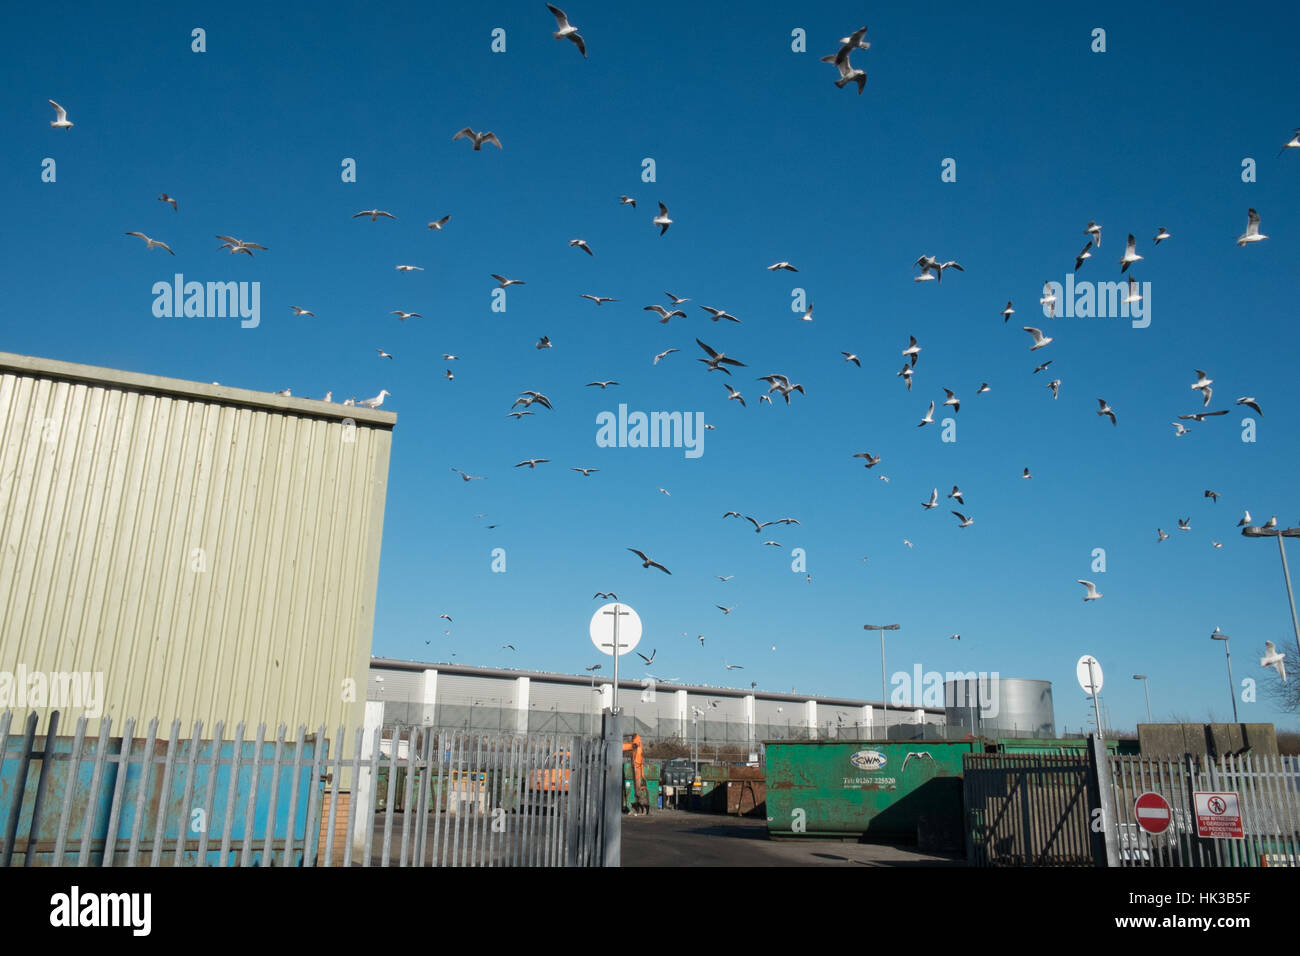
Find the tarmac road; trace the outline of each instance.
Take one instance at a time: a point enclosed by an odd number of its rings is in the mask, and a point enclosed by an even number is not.
[[[965,866],[964,856],[922,853],[911,847],[814,839],[799,841],[769,841],[764,820],[672,810],[657,810],[647,817],[622,816],[622,865],[626,867],[678,867],[701,866],[733,867],[778,866],[865,866],[926,867]]]

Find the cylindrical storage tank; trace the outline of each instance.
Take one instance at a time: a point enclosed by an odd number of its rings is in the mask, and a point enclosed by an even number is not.
[[[945,699],[946,721],[950,727],[961,727],[979,736],[1031,736],[1052,738],[1056,736],[1051,681],[1041,680],[980,676],[973,673],[945,681]]]

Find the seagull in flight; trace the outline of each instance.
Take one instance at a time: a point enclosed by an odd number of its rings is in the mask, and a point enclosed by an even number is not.
[[[1096,248],[1100,249],[1101,241],[1101,229],[1103,228],[1093,221],[1090,221],[1084,232],[1092,237],[1092,241]]]
[[[1115,414],[1108,404],[1104,399],[1099,398],[1098,400],[1100,408],[1097,414],[1100,416],[1108,416],[1111,420],[1113,425],[1117,425],[1117,420]]]
[[[921,427],[934,421],[933,415],[935,404],[932,400],[925,416],[918,425],[917,427]]]
[[[717,352],[697,338],[696,342],[710,358],[697,359],[706,364],[709,371],[720,370],[730,375],[730,371],[723,366],[728,365],[744,367],[746,363],[727,357],[725,353]]]
[[[1047,345],[1053,341],[1053,337],[1045,337],[1039,329],[1031,327],[1023,327],[1023,330],[1032,335],[1035,344],[1031,347],[1031,351],[1037,350]]]
[[[394,310],[389,314],[393,314],[399,317],[399,320],[404,321],[410,318],[417,317],[423,317],[420,313],[408,312],[398,310]]]
[[[602,668],[603,664],[596,664],[583,668],[589,672],[593,672]]]
[[[670,292],[665,291],[665,296],[669,298],[674,306],[680,305],[691,300],[689,297],[679,297]]]
[[[727,670],[738,669],[744,669],[743,665],[731,665],[724,660],[724,665]],[[717,706],[715,702],[714,706]]]
[[[1197,382],[1191,385],[1191,388],[1201,390],[1203,395],[1203,407],[1207,407],[1211,399],[1213,391],[1211,387],[1213,380],[1207,377],[1205,372],[1201,370],[1196,370]]]
[[[1056,400],[1059,395],[1059,388],[1061,384],[1061,379],[1054,379],[1045,386],[1053,391],[1053,399]]]
[[[1050,318],[1055,318],[1057,298],[1053,289],[1050,280],[1044,283],[1043,294],[1039,301],[1045,307],[1046,313]]]
[[[954,413],[959,413],[960,401],[950,389],[945,388],[942,390],[946,393],[947,397],[943,404],[945,406],[952,406],[954,409]]]
[[[393,355],[381,349],[377,348],[376,350],[380,358],[384,358],[393,359]]]
[[[937,495],[937,488],[932,489],[932,493],[928,502],[923,502],[922,505],[923,509],[930,510],[937,507],[938,498]]]
[[[657,365],[664,358],[668,355],[680,351],[675,348],[671,348],[656,355],[652,364]]]
[[[1220,494],[1211,490],[1205,490],[1203,497],[1210,499],[1217,504],[1217,501],[1220,496]]]
[[[651,655],[647,656],[637,651],[638,656],[642,658],[642,659],[647,667],[652,664],[657,654],[657,648],[652,650]]]
[[[959,527],[962,528],[968,527],[973,524],[973,519],[971,519],[961,513],[954,511],[950,512],[959,519]]]
[[[538,349],[548,349],[553,347],[549,337],[544,335],[539,340],[535,347]]]
[[[61,129],[71,129],[74,124],[67,119],[67,111],[59,104],[51,99],[47,100],[54,109],[56,113],[56,119],[50,123],[52,128]]]
[[[589,477],[593,473],[599,471],[599,469],[593,468],[574,467],[570,469],[582,473],[584,477]]]
[[[716,576],[719,580],[725,583],[727,581],[733,579],[736,575],[728,575],[726,576]]]
[[[1157,234],[1154,238],[1154,244],[1157,245],[1162,241],[1171,237],[1171,234],[1163,226],[1158,228]]]
[[[617,594],[613,592],[597,592],[593,595],[593,599],[597,598],[618,600]]]
[[[125,235],[139,238],[145,241],[147,245],[147,250],[150,250],[156,246],[161,248],[174,255],[172,249],[164,242],[150,238],[141,232],[129,232]]]
[[[517,651],[513,644],[508,643],[501,645],[502,649],[509,649],[513,651]]]
[[[1021,477],[1025,479],[1032,479],[1032,475],[1027,465],[1023,470],[1022,476]]]
[[[1273,641],[1265,641],[1265,656],[1260,659],[1260,665],[1266,668],[1274,667],[1277,671],[1282,681],[1286,683],[1285,662],[1285,655],[1277,650]]]
[[[720,605],[715,605],[718,609],[722,611],[724,615],[728,615],[736,606],[729,607],[725,607]]]
[[[364,210],[354,214],[353,218],[370,217],[374,223],[380,216],[396,220],[397,217],[388,212],[376,209]]]
[[[577,28],[569,23],[564,12],[548,2],[547,7],[557,21],[558,30],[553,35],[553,39],[567,39],[573,42],[584,57],[587,57],[585,43]]]
[[[452,619],[449,615],[445,613],[440,613],[439,618],[441,619],[445,619],[449,621],[449,623],[454,623]]]
[[[668,209],[664,203],[658,202],[659,214],[653,220],[653,225],[661,227],[661,236],[665,234],[668,228],[673,222],[668,216]]]
[[[1279,152],[1279,158],[1287,148],[1300,148],[1300,127],[1297,127],[1294,131],[1294,135],[1288,142],[1284,143]]]
[[[1170,537],[1167,533],[1163,532],[1162,528],[1157,528],[1158,539],[1158,543],[1162,542]]]
[[[494,132],[488,131],[479,133],[466,126],[453,136],[453,142],[461,138],[469,138],[473,145],[474,151],[479,151],[484,143],[491,143],[502,149],[502,145],[499,139]]]
[[[491,277],[497,280],[500,288],[506,288],[515,284],[527,284],[522,280],[509,279],[501,275],[495,274],[491,274]]]
[[[530,470],[534,470],[537,464],[549,462],[549,459],[530,459],[519,462],[515,467],[529,466]]]
[[[1202,422],[1209,417],[1219,416],[1228,414],[1227,409],[1210,412],[1205,412],[1186,415],[1177,415],[1178,418],[1184,420],[1194,420],[1198,422]]]
[[[922,349],[917,343],[915,336],[909,336],[909,345],[901,354],[906,357],[910,357],[911,367],[915,367],[919,353]],[[909,383],[909,391],[910,389],[910,381]]]
[[[657,568],[667,574],[672,574],[669,570],[661,564],[650,559],[642,552],[636,549],[628,548],[626,549],[637,555],[643,562],[643,568],[647,569],[651,567]]]
[[[177,200],[164,192],[156,200],[167,203],[171,205],[174,211],[178,211],[178,207]]]
[[[686,318],[686,313],[680,310],[676,310],[669,311],[664,306],[657,304],[643,307],[643,311],[650,311],[654,312],[660,316],[660,323],[665,324],[669,322],[671,318],[676,317]]]
[[[1074,271],[1077,272],[1085,260],[1092,257],[1091,250],[1093,245],[1090,240],[1076,257]]]
[[[956,500],[959,504],[964,506],[964,502],[963,495],[960,491],[958,486],[954,485],[951,493],[946,496],[947,498]]]
[[[266,251],[266,247],[256,243],[242,241],[233,237],[219,235],[215,237],[223,241],[223,245],[220,248],[228,249],[231,254],[244,253],[252,257],[254,249]]]
[[[400,264],[394,267],[398,271],[408,272],[413,271],[425,271],[423,267],[407,264]]]
[[[903,377],[908,391],[910,392],[912,388],[912,377],[914,373],[911,365],[905,363],[902,369],[895,375]]]
[[[614,302],[619,300],[617,298],[603,297],[586,294],[581,294],[580,297],[591,300],[599,306],[607,302]]]
[[[1096,587],[1092,582],[1081,579],[1077,579],[1079,583],[1083,585],[1087,588],[1087,592],[1083,599],[1085,602],[1099,599],[1104,595],[1097,591]]]
[[[636,200],[623,194],[620,198],[620,205],[629,205],[636,209]]]
[[[1000,313],[1004,319],[1004,325],[1015,312],[1012,301],[1010,299],[1005,307]]]
[[[865,86],[866,74],[864,70],[855,68],[851,65],[850,58],[851,53],[858,48],[867,30],[865,25],[849,36],[839,50],[835,53],[821,58],[821,62],[832,63],[840,73],[840,79],[835,81],[837,88],[843,89],[847,84],[853,82],[857,84],[860,96]]]
[[[1259,213],[1253,208],[1248,209],[1248,225],[1245,233],[1237,239],[1237,245],[1241,246],[1266,239],[1268,236],[1259,232],[1260,220]]]
[[[881,462],[881,456],[872,456],[870,452],[855,453],[852,457],[865,459],[864,468],[870,469]]]
[[[438,220],[429,222],[427,228],[431,230],[440,231],[450,221],[450,215],[446,215]]]
[[[595,381],[587,383],[586,387],[598,386],[603,390],[610,386],[617,385],[620,383],[614,380],[610,380],[608,381]]]
[[[1178,524],[1179,530],[1185,530],[1190,531],[1190,518],[1185,519],[1178,519]]]
[[[722,319],[726,319],[740,325],[740,320],[733,315],[724,310],[716,309],[711,307],[701,306],[703,310],[709,312],[712,320],[716,322]]]
[[[1262,416],[1262,410],[1256,401],[1254,397],[1242,397],[1237,399],[1236,404],[1249,407]]]
[[[990,386],[986,383],[982,383],[977,390],[976,394],[982,394],[987,392],[991,390]]]
[[[569,242],[569,246],[578,248],[583,250],[590,256],[594,256],[594,254],[591,250],[588,243],[582,239],[571,239]]]
[[[784,270],[797,273],[799,270],[787,261],[779,261],[767,267],[767,271],[771,271]]]
[[[1181,437],[1189,433],[1189,429],[1179,422],[1173,422],[1171,423],[1176,429],[1175,437]]]
[[[744,408],[746,405],[745,401],[741,393],[740,393],[727,383],[723,383],[729,394],[729,400],[734,400],[739,402]]]
[[[842,351],[840,352],[844,357],[844,362],[851,362],[861,369],[861,363],[859,357],[853,353]]]

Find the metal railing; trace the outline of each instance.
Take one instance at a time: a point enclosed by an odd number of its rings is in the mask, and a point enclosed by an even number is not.
[[[1238,756],[1110,756],[1110,763],[1119,839],[1120,865],[1127,867],[1182,866],[1300,866],[1300,768],[1292,758],[1247,754]],[[1194,795],[1197,791],[1236,793],[1243,837],[1199,837]],[[1169,823],[1163,834],[1150,833],[1139,825],[1136,813],[1136,798],[1147,792],[1159,793],[1170,806]]]
[[[179,720],[160,738],[157,719],[150,721],[143,737],[135,737],[136,719],[127,719],[116,737],[111,717],[101,718],[98,736],[87,740],[85,717],[78,720],[73,737],[58,737],[58,712],[51,713],[45,734],[38,736],[35,712],[16,730],[10,710],[0,715],[0,865],[47,866],[601,866],[605,835],[606,743],[597,736],[483,733],[408,726],[391,733],[337,730],[333,749],[323,726],[310,735],[302,725],[291,738],[282,723],[272,739],[262,723],[250,739],[242,722],[228,738],[220,721],[208,735],[199,721],[183,739]]]

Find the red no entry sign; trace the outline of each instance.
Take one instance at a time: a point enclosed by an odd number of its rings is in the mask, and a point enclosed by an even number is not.
[[[1135,815],[1139,826],[1144,830],[1153,834],[1163,833],[1170,825],[1172,821],[1172,814],[1170,804],[1162,795],[1152,792],[1145,792],[1138,797],[1135,803]]]

